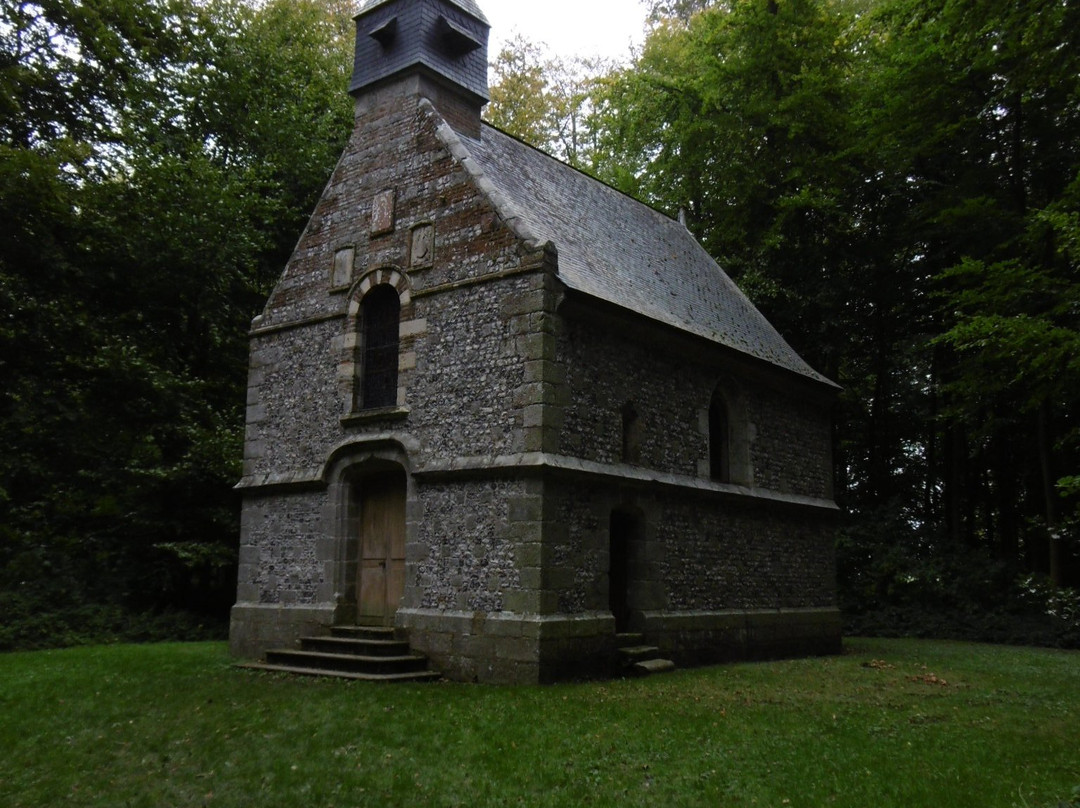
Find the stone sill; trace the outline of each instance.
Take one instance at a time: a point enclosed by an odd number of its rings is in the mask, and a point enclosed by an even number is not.
[[[385,420],[403,420],[410,414],[410,408],[406,406],[390,406],[353,412],[341,417],[341,424],[347,427]]]
[[[254,489],[281,488],[302,489],[306,488],[317,489],[325,486],[322,477],[322,470],[319,466],[286,472],[264,473],[244,476],[233,488],[237,490]]]

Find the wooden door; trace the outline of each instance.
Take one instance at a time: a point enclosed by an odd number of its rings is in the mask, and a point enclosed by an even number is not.
[[[358,483],[360,507],[360,556],[358,590],[358,621],[367,624],[392,625],[394,615],[404,590],[406,481],[403,473],[385,473],[367,478]]]

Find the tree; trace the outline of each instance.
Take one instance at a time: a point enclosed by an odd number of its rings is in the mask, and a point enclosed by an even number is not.
[[[906,198],[909,213],[893,222],[892,232],[911,245],[907,260],[926,280],[923,289],[935,295],[932,389],[939,416],[930,473],[941,477],[942,515],[954,539],[987,544],[1001,556],[1047,572],[1061,582],[1060,537],[1060,517],[1056,481],[1077,462],[1075,426],[1077,378],[1069,356],[1076,347],[1077,264],[1074,238],[1080,154],[1075,147],[1080,129],[1076,51],[1077,9],[1059,2],[964,4],[896,0],[883,3],[867,21],[881,58],[876,112],[867,116],[866,131],[882,145],[886,168],[875,182]]]
[[[548,89],[548,80],[545,73],[550,68],[550,61],[542,48],[518,34],[504,46],[490,66],[492,79],[489,90],[490,100],[484,111],[485,118],[492,124],[537,147],[543,148],[553,142],[555,129],[554,108]]]
[[[84,607],[126,610],[195,609],[221,621],[231,600],[238,509],[231,487],[239,473],[248,326],[285,260],[351,129],[351,103],[345,91],[352,44],[348,12],[343,3],[274,1],[257,7],[227,0],[203,3],[120,0],[73,7],[65,3],[19,4],[19,26],[11,32],[0,85],[13,110],[0,167],[0,211],[13,228],[0,250],[1,350],[0,430],[7,450],[0,462],[0,519],[6,538],[0,556],[0,589],[7,615],[62,614]],[[86,71],[106,78],[101,86],[79,77]],[[58,68],[63,92],[53,90]]]
[[[184,10],[181,3],[170,0],[98,0],[82,3],[42,0],[36,3],[7,0],[0,4],[0,135],[9,147],[45,147],[65,139],[75,142],[106,142],[112,139],[110,111],[120,108],[132,84],[138,82],[146,67],[177,55],[181,40],[176,29]]]
[[[544,47],[533,43],[518,35],[506,44],[491,65],[490,102],[485,110],[485,118],[493,125],[579,168],[590,169],[592,161],[594,133],[590,125],[591,94],[596,77],[607,67],[601,60],[575,59],[569,62],[550,55]]]
[[[686,23],[696,13],[720,4],[720,0],[651,0],[647,3],[649,10],[648,20],[655,23],[667,19],[676,19]]]

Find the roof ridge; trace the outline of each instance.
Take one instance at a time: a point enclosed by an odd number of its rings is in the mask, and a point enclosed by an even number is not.
[[[429,115],[433,115],[437,122],[436,133],[451,154],[471,176],[480,190],[489,200],[508,227],[532,249],[543,249],[553,245],[551,241],[539,237],[533,232],[525,218],[514,203],[509,199],[491,182],[480,165],[474,158],[462,138],[442,117],[429,99],[421,98],[418,106]]]

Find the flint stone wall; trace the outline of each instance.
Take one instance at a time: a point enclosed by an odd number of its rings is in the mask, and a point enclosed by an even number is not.
[[[667,488],[660,491],[643,486],[575,482],[548,486],[547,493],[552,519],[546,576],[557,583],[560,612],[577,613],[608,609],[609,527],[612,511],[620,510],[636,514],[642,530],[638,545],[631,553],[630,605],[637,611],[672,611],[833,608],[835,587],[831,513],[743,503],[716,493]]]
[[[637,414],[641,436],[638,454],[631,464],[666,473],[702,478],[709,477],[709,442],[708,415],[711,398],[718,387],[742,401],[743,429],[749,442],[750,478],[740,483],[768,491],[824,499],[832,498],[831,414],[828,402],[817,402],[794,385],[786,393],[744,376],[718,351],[673,341],[670,349],[584,322],[579,318],[567,318],[557,337],[557,358],[566,375],[559,452],[599,463],[623,463],[622,408],[630,403]]]
[[[511,538],[511,507],[524,493],[524,480],[467,480],[461,482],[423,485],[419,490],[421,505],[416,538],[419,547],[414,580],[418,590],[415,605],[425,609],[461,611],[497,612],[504,610],[507,593],[521,590],[522,576],[518,561],[519,543]]]

